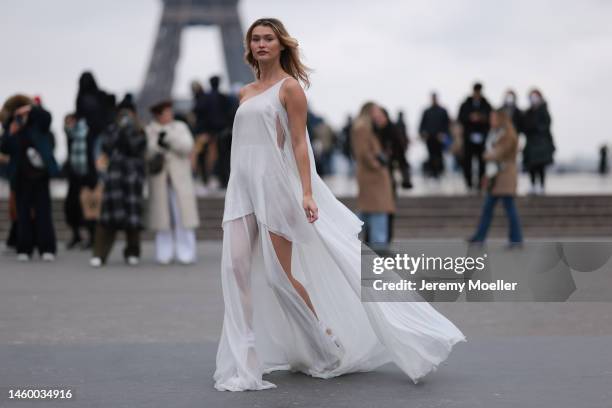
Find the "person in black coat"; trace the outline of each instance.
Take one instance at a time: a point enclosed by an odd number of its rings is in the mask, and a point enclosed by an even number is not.
[[[460,107],[458,119],[463,128],[463,146],[464,150],[463,163],[464,176],[468,189],[475,187],[480,190],[480,181],[484,175],[485,165],[482,155],[483,156],[486,137],[489,131],[489,118],[491,110],[491,106],[487,100],[482,94],[482,85],[476,82],[473,87],[473,94],[465,100]],[[472,162],[475,157],[478,162],[478,177],[475,183],[473,179]]]
[[[522,131],[523,112],[519,109],[516,103],[516,93],[511,88],[505,92],[502,108],[508,115],[511,119],[513,126],[518,136]]]
[[[26,261],[31,258],[35,246],[44,260],[49,261],[54,260],[56,251],[56,238],[51,213],[50,178],[59,175],[58,166],[53,154],[54,142],[50,129],[51,121],[51,114],[40,106],[28,104],[16,109],[7,122],[9,123],[8,132],[3,139],[1,153],[9,156],[8,174],[12,190],[15,192],[17,212],[17,251],[19,260]]]
[[[548,109],[547,104],[539,90],[534,89],[529,92],[530,107],[525,113],[523,119],[523,132],[526,137],[526,143],[523,152],[523,160],[524,168],[529,172],[531,180],[531,194],[543,194],[545,182],[545,167],[553,163],[553,156],[556,149],[553,140],[552,134],[550,129],[551,125],[551,119]],[[540,182],[539,187],[536,183],[537,178]]]
[[[147,142],[145,133],[138,119],[132,95],[128,94],[118,106],[118,114],[115,122],[102,134],[101,145],[102,155],[101,162],[106,164],[103,178],[104,186],[100,218],[96,229],[93,250],[93,256],[90,261],[90,266],[99,267],[105,263],[114,243],[117,231],[121,230],[125,231],[127,244],[123,254],[126,262],[131,265],[137,265],[140,260],[140,232],[144,225],[143,220],[143,194],[145,179],[145,155]]]
[[[87,71],[82,73],[79,79],[79,87],[76,100],[76,105],[75,116],[79,118],[84,118],[87,124],[89,131],[88,138],[95,140],[100,133],[106,128],[111,121],[111,110],[108,103],[109,95],[105,92],[99,89],[92,72]]]
[[[34,104],[31,98],[22,94],[16,94],[9,97],[4,103],[0,112],[0,121],[2,125],[2,134],[0,137],[0,151],[4,151],[3,144],[8,141],[10,126],[13,119],[14,112],[18,109],[24,106]],[[6,239],[6,248],[16,252],[17,244],[17,216],[15,194],[13,187],[9,182],[10,189],[9,198],[9,215],[11,223],[8,235]],[[10,156],[0,153],[0,176],[10,181],[11,174],[11,167]]]
[[[214,173],[218,176],[221,184],[225,188],[229,179],[229,148],[227,144],[231,145],[231,126],[233,122],[233,116],[237,107],[237,103],[219,90],[220,80],[219,76],[214,76],[209,79],[211,90],[205,94],[200,85],[195,85],[193,89],[194,99],[194,106],[193,111],[196,117],[195,133],[196,137],[196,149],[203,182],[208,184],[209,176]]]
[[[444,170],[443,153],[443,147],[445,139],[449,133],[450,120],[446,109],[439,105],[436,93],[431,93],[431,106],[424,111],[419,128],[420,137],[425,141],[427,148],[429,157],[427,163],[426,168],[432,177],[437,178],[441,175]]]

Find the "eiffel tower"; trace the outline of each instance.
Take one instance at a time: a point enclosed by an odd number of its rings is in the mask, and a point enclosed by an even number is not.
[[[183,29],[193,26],[204,25],[215,25],[220,27],[226,67],[230,83],[240,82],[247,83],[253,81],[253,75],[243,58],[244,49],[243,47],[244,35],[240,22],[237,6],[238,0],[163,0],[163,10],[159,24],[157,36],[151,57],[144,84],[138,98],[138,105],[140,113],[145,117],[149,117],[148,107],[159,100],[170,98],[174,81],[176,64],[180,55],[180,42]]]

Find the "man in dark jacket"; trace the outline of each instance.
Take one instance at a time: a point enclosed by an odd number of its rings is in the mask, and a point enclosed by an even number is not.
[[[421,138],[425,141],[429,156],[426,167],[430,175],[437,179],[444,170],[443,155],[442,156],[444,140],[449,134],[449,128],[450,122],[448,114],[445,108],[441,107],[438,102],[436,93],[431,93],[431,106],[424,111],[420,124],[419,131]]]
[[[474,188],[474,182],[472,172],[472,162],[475,157],[478,162],[478,177],[476,181],[476,188],[480,189],[480,181],[484,175],[485,165],[484,161],[482,157],[484,150],[485,142],[489,129],[489,115],[491,111],[491,107],[489,103],[482,94],[482,85],[476,82],[473,87],[473,92],[471,96],[466,99],[460,107],[459,114],[459,121],[463,128],[464,152],[463,163],[464,175],[468,189]]]
[[[220,80],[219,76],[214,76],[209,79],[211,90],[205,94],[200,90],[194,89],[194,112],[196,119],[195,133],[196,137],[196,149],[199,153],[199,161],[202,173],[203,182],[207,184],[209,175],[214,172],[218,175],[222,186],[226,186],[229,179],[229,150],[228,143],[231,144],[231,124],[233,120],[233,113],[238,106],[233,106],[231,99],[219,90]]]

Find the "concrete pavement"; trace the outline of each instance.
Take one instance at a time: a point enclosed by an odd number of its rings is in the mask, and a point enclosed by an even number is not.
[[[136,268],[126,266],[121,262],[118,247],[109,267],[94,270],[87,265],[88,254],[83,252],[60,252],[56,263],[33,262],[22,264],[5,255],[0,261],[0,407],[322,407],[572,407],[609,408],[612,400],[612,306],[608,303],[563,303],[435,304],[437,308],[459,326],[468,338],[468,343],[459,344],[440,369],[416,386],[393,365],[384,366],[374,372],[354,374],[328,380],[313,379],[300,374],[274,373],[268,377],[278,385],[277,389],[260,392],[235,393],[217,392],[212,387],[216,346],[221,326],[223,309],[219,278],[220,242],[210,241],[199,245],[200,262],[196,265],[163,267],[153,264],[153,246],[145,243],[143,264]],[[72,387],[75,400],[58,402],[39,402],[9,401],[6,397],[9,388],[27,386]]]

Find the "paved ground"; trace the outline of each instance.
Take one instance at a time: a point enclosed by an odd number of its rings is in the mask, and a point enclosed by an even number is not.
[[[566,303],[436,304],[437,308],[457,324],[468,337],[468,343],[459,344],[447,363],[417,386],[391,364],[374,372],[350,375],[326,381],[289,373],[275,373],[269,377],[279,388],[262,392],[222,393],[212,389],[215,352],[222,319],[222,308],[219,278],[220,242],[200,243],[200,263],[189,267],[160,267],[149,261],[137,268],[124,267],[117,251],[110,267],[98,270],[87,267],[87,254],[82,252],[60,252],[57,262],[20,264],[9,257],[0,258],[0,407],[264,407],[501,407],[610,408],[612,399],[612,305],[608,303]],[[7,388],[26,386],[72,387],[76,398],[69,402],[15,402],[6,400]],[[145,244],[144,259],[152,259],[152,246]]]

